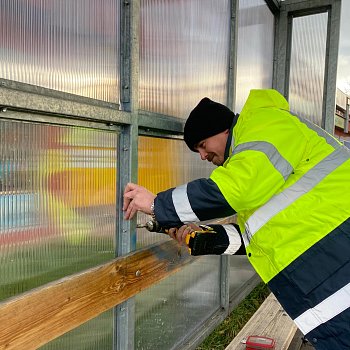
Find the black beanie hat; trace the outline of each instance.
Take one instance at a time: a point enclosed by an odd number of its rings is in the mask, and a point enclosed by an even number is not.
[[[191,112],[185,124],[184,131],[184,139],[187,145],[192,151],[197,152],[194,148],[196,144],[205,139],[220,133],[230,128],[233,122],[234,117],[234,113],[224,105],[213,101],[206,97],[205,96]]]

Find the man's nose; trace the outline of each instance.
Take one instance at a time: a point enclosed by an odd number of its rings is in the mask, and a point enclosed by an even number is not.
[[[206,160],[208,155],[208,153],[203,150],[199,150],[200,156],[202,160]]]

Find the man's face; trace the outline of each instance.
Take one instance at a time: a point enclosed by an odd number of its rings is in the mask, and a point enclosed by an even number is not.
[[[194,147],[199,153],[202,160],[206,160],[213,163],[213,164],[218,166],[223,164],[225,159],[225,151],[229,130],[220,133],[213,136],[207,138],[201,141]]]

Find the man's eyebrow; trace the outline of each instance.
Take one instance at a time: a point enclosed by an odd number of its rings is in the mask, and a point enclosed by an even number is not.
[[[198,149],[199,146],[200,148],[200,145],[204,142],[202,141],[199,142],[194,145],[194,149]]]

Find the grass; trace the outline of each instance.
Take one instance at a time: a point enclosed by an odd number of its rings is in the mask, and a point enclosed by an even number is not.
[[[218,350],[225,349],[252,316],[270,293],[269,289],[264,283],[260,283],[231,313],[205,340],[196,350]]]

